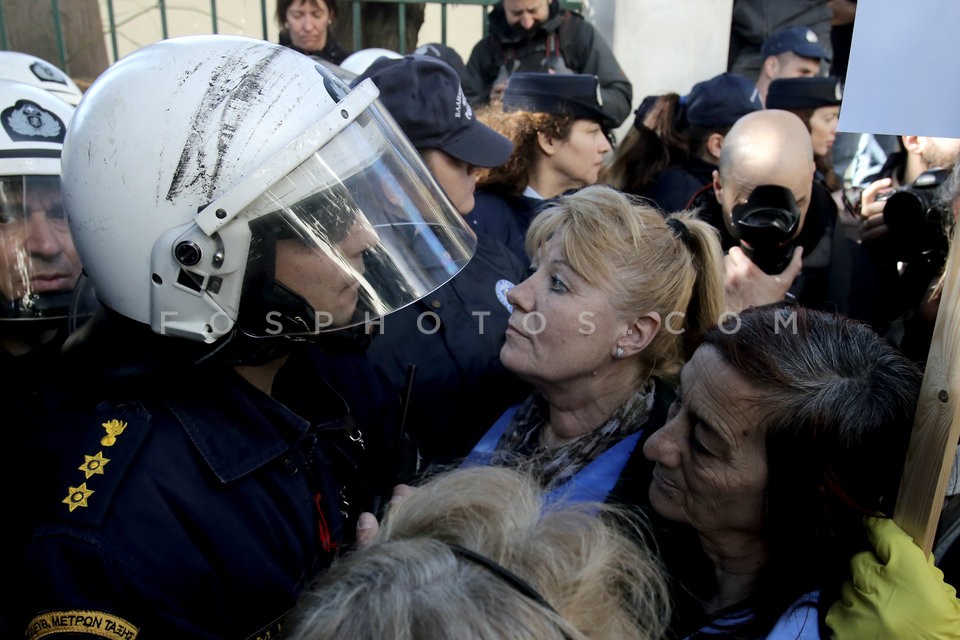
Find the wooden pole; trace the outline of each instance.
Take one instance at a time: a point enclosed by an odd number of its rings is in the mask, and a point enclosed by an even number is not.
[[[924,375],[903,475],[895,509],[894,519],[928,555],[932,549],[938,521],[943,505],[944,495],[960,437],[960,251],[954,242],[946,262],[946,278]]]

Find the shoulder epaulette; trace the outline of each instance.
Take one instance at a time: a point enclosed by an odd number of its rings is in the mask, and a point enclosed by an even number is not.
[[[60,472],[63,483],[60,505],[57,510],[61,519],[71,523],[84,523],[97,526],[101,523],[116,492],[148,433],[150,422],[149,415],[140,405],[127,404],[123,405],[101,405],[86,418],[90,423],[77,426],[87,432],[79,440],[80,444],[72,461],[69,452],[65,458],[65,468]]]

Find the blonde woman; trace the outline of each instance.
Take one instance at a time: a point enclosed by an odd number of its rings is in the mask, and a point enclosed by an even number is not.
[[[289,640],[413,640],[419,638],[467,638],[481,640],[589,640],[653,639],[662,637],[670,612],[664,576],[654,556],[625,527],[637,527],[637,523],[613,508],[549,504],[537,484],[519,473],[504,468],[476,467],[438,475],[392,507],[371,545],[338,561],[302,599],[285,629]],[[598,508],[606,517],[596,517]]]
[[[640,448],[651,432],[664,424],[673,393],[672,386],[690,345],[719,319],[724,307],[722,260],[718,235],[708,224],[681,213],[665,220],[661,213],[609,187],[596,185],[558,199],[536,216],[527,235],[527,247],[532,263],[532,274],[506,294],[513,309],[500,357],[506,368],[534,387],[534,393],[504,414],[472,450],[468,462],[515,465],[532,470],[544,486],[561,494],[594,501],[610,500],[635,478],[641,498],[646,492]]]

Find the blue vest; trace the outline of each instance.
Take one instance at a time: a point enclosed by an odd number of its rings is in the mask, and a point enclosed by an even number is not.
[[[567,502],[604,502],[618,481],[643,432],[642,428],[605,451],[566,482],[556,487],[547,494],[547,502],[553,502],[560,500]],[[519,407],[517,404],[506,411],[483,437],[466,457],[463,466],[488,465],[496,446]]]

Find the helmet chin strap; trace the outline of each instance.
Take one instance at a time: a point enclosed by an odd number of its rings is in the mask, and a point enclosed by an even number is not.
[[[4,318],[37,319],[54,318],[63,319],[67,317],[72,297],[72,291],[60,291],[56,292],[27,294],[14,301],[5,301],[0,316]]]
[[[289,354],[296,344],[313,344],[327,352],[337,354],[363,353],[368,347],[373,335],[367,333],[363,320],[370,310],[361,297],[351,319],[351,326],[342,329],[320,332],[314,325],[315,311],[304,298],[281,283],[274,281],[271,286],[259,289],[259,294],[247,300],[232,332],[220,340],[217,347],[203,357],[202,361],[214,360],[233,366],[243,365],[252,366],[261,365]]]
[[[0,325],[6,333],[24,338],[40,334],[52,330],[67,326],[68,317],[72,292],[52,292],[51,293],[33,294],[13,301],[9,301],[0,297]]]

